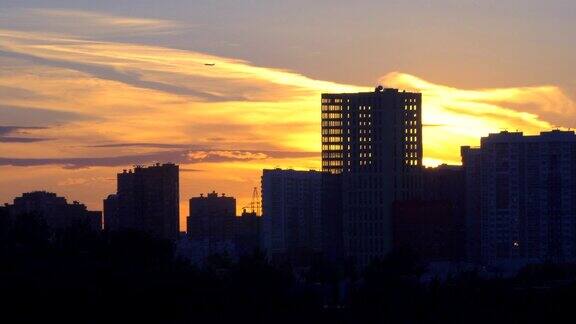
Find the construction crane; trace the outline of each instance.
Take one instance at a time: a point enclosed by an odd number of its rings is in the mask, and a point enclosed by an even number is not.
[[[258,187],[254,187],[253,190],[251,204],[250,203],[251,208],[251,212],[256,213],[256,215],[260,215],[260,202],[259,198]]]
[[[256,216],[260,215],[260,210],[261,206],[260,199],[258,191],[258,187],[254,187],[253,190],[252,194],[252,198],[249,206],[245,206],[244,205],[243,210],[245,213],[248,208],[252,214],[253,212]]]

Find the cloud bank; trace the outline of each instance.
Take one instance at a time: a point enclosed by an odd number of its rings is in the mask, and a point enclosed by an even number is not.
[[[0,103],[0,172],[0,197],[7,197],[45,185],[64,190],[62,183],[91,184],[93,188],[86,188],[86,197],[76,197],[89,203],[95,189],[103,195],[113,190],[113,181],[63,182],[63,179],[107,179],[119,169],[136,164],[171,161],[182,164],[183,169],[204,171],[182,173],[184,193],[218,187],[228,192],[246,192],[248,198],[253,186],[258,186],[261,168],[288,167],[303,169],[320,168],[320,94],[324,92],[347,92],[372,91],[374,84],[359,86],[314,79],[293,71],[260,66],[236,58],[216,56],[194,51],[125,42],[129,35],[178,32],[190,27],[177,22],[69,10],[27,9],[14,12],[0,12]],[[504,129],[535,133],[557,127],[576,127],[575,103],[555,85],[485,89],[465,89],[434,83],[410,74],[395,72],[384,75],[379,81],[389,87],[423,92],[424,153],[426,165],[460,162],[460,145],[477,145],[481,136]],[[77,29],[78,21],[86,22]]]

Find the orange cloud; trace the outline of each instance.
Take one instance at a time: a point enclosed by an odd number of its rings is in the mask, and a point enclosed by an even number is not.
[[[256,66],[247,61],[164,47],[113,42],[87,38],[84,34],[76,35],[14,30],[0,22],[0,63],[4,67],[0,73],[0,125],[21,126],[44,126],[33,133],[34,138],[50,138],[50,142],[0,143],[1,158],[36,159],[33,167],[27,167],[25,176],[20,168],[0,165],[0,199],[6,201],[25,190],[42,189],[67,190],[57,184],[80,182],[61,179],[112,179],[119,168],[102,166],[71,170],[51,165],[41,165],[40,161],[76,161],[80,158],[101,159],[112,157],[157,157],[157,149],[170,149],[168,144],[197,147],[193,153],[181,153],[201,171],[182,173],[182,198],[214,189],[236,195],[241,203],[248,201],[253,187],[258,185],[261,169],[277,167],[307,169],[320,167],[320,155],[270,154],[265,152],[320,152],[320,93],[325,92],[346,92],[369,91],[373,88],[314,79],[293,71]],[[547,86],[468,90],[432,83],[408,74],[390,72],[380,80],[387,86],[423,92],[423,124],[438,126],[424,128],[424,144],[425,164],[432,165],[444,162],[458,163],[460,145],[477,145],[480,137],[504,129],[535,133],[558,126],[575,127],[575,105],[557,86]],[[112,25],[118,29],[147,28],[154,21],[69,11],[34,13],[64,20],[88,16],[95,25]],[[114,181],[91,181],[89,190],[84,186],[61,193],[72,195],[71,199],[85,201],[93,208],[101,208],[101,198],[114,190]],[[41,112],[43,125],[31,124],[30,111]],[[131,143],[159,143],[159,145],[124,145]],[[165,21],[163,27],[169,30],[171,25]]]
[[[576,127],[576,105],[559,87],[546,86],[484,89],[460,89],[432,83],[408,74],[393,72],[382,77],[380,81],[387,86],[422,92],[423,96],[423,123],[441,126],[423,128],[425,164],[432,165],[445,162],[456,163],[460,161],[460,145],[478,145],[480,137],[503,130],[520,130],[530,134],[534,134],[557,127]]]

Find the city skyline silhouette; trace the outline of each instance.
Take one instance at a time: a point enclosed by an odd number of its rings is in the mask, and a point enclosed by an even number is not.
[[[521,4],[469,2],[457,5],[445,0],[433,6],[417,2],[386,6],[371,0],[364,3],[370,10],[363,13],[350,4],[336,4],[330,14],[341,19],[321,20],[324,8],[316,4],[306,4],[309,11],[294,24],[273,17],[286,17],[295,11],[298,4],[229,3],[219,6],[175,0],[165,7],[151,1],[133,5],[108,1],[91,4],[51,0],[39,4],[33,1],[3,1],[0,23],[4,42],[0,54],[5,73],[0,81],[0,144],[3,148],[0,155],[0,202],[6,202],[22,192],[46,189],[86,203],[91,209],[99,209],[100,198],[113,191],[116,170],[158,162],[172,162],[182,164],[182,197],[195,195],[210,188],[236,196],[242,206],[248,204],[262,168],[320,169],[320,117],[317,100],[321,93],[370,91],[376,85],[423,93],[424,165],[460,164],[460,145],[478,145],[480,137],[505,129],[533,134],[552,129],[575,127],[574,81],[569,75],[573,64],[559,53],[572,53],[564,39],[570,39],[569,14],[575,8],[565,3],[544,6],[536,0]],[[268,32],[257,26],[273,21],[277,24]],[[542,38],[550,42],[544,49],[533,50]],[[467,20],[469,28],[453,28],[460,23],[457,17]],[[507,42],[502,29],[511,32],[516,40]],[[262,46],[267,42],[274,44],[285,41],[286,46]],[[184,198],[180,204],[181,216],[187,208]],[[246,32],[238,34],[234,26],[244,26]],[[454,42],[449,51],[440,44]],[[397,17],[411,17],[403,24]],[[494,24],[482,24],[490,16]],[[17,175],[27,173],[26,180]]]
[[[416,0],[304,1],[224,0],[220,1],[152,0],[0,0],[0,286],[6,296],[3,317],[18,323],[230,323],[557,323],[574,318],[570,306],[576,294],[576,131],[576,44],[576,2],[527,0],[493,1]]]

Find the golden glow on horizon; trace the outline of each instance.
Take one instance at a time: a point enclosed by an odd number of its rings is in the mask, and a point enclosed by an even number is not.
[[[143,154],[172,150],[165,147],[141,146],[93,147],[100,144],[151,143],[192,145],[199,148],[189,153],[188,159],[209,154],[236,160],[230,162],[182,164],[182,168],[195,170],[181,174],[183,207],[188,196],[214,190],[238,197],[239,209],[249,201],[253,186],[259,185],[261,169],[277,167],[303,169],[320,168],[320,157],[304,157],[288,154],[283,158],[267,156],[266,151],[297,152],[320,152],[320,94],[324,92],[348,92],[369,91],[373,88],[316,80],[292,71],[256,66],[246,61],[163,47],[94,40],[69,35],[26,32],[4,29],[0,23],[0,51],[13,54],[8,57],[0,56],[0,63],[6,67],[0,74],[0,86],[25,95],[12,95],[0,91],[0,100],[17,115],[28,107],[44,109],[45,116],[68,114],[55,121],[33,126],[50,126],[45,129],[28,130],[27,135],[50,140],[33,143],[1,143],[2,157],[19,158],[106,157]],[[433,83],[408,74],[393,72],[382,77],[381,82],[387,87],[423,92],[424,164],[430,166],[442,163],[460,163],[460,145],[477,145],[481,136],[504,129],[524,131],[531,134],[559,126],[574,127],[576,106],[557,86],[544,86],[465,90]],[[0,198],[5,202],[21,192],[36,189],[49,189],[87,203],[92,208],[101,209],[101,198],[114,190],[114,175],[121,167],[95,167],[70,170],[57,165],[28,167],[25,180],[21,180],[21,169],[1,165]],[[25,123],[31,120],[7,120],[0,116],[0,125]],[[107,21],[102,16],[96,16],[95,21]],[[73,12],[60,14],[64,18]],[[187,216],[184,208],[180,216]]]
[[[423,122],[425,126],[423,132],[425,165],[436,165],[441,162],[460,163],[460,147],[464,145],[478,145],[481,137],[504,130],[514,131],[519,130],[529,134],[534,134],[560,126],[569,127],[575,122],[565,117],[576,115],[576,107],[573,101],[562,92],[558,87],[547,86],[491,89],[466,90],[435,84],[407,74],[399,73],[389,73],[380,80],[385,84],[397,88],[422,92],[423,96]],[[556,125],[551,122],[558,119],[562,115],[564,119],[563,125]]]

